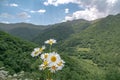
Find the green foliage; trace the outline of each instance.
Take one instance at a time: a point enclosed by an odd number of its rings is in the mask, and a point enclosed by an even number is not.
[[[0,23],[0,30],[7,32],[15,36],[22,38],[22,39],[31,40],[37,36],[35,35],[38,35],[41,31],[42,33],[42,29],[43,30],[49,27],[50,26],[44,26],[38,25],[40,26],[26,23],[22,23],[10,24],[6,24]]]
[[[50,38],[54,38],[58,40],[58,44],[54,46],[57,46],[55,50],[60,51],[58,52],[61,56],[65,63],[66,61],[65,66],[62,70],[57,73],[53,75],[55,80],[119,80],[120,78],[120,50],[120,21],[120,14],[113,16],[112,15],[102,19],[90,22],[82,20],[73,21],[54,25],[50,26],[54,26],[44,30],[34,39],[34,42],[39,43],[43,43],[43,41],[48,39]],[[38,66],[37,66],[40,62],[41,61],[31,58],[30,54],[33,49],[36,45],[32,43],[25,41],[19,39],[11,36],[3,32],[0,32],[0,67],[5,66],[7,70],[13,73],[23,70],[25,71],[25,75],[24,78],[27,77],[37,80],[37,78],[40,78],[40,80],[45,80],[46,75],[44,75],[44,72],[38,70]]]
[[[0,66],[1,66],[5,65],[3,66],[7,69],[6,70],[10,71],[10,73],[18,72],[22,70],[26,71],[30,71],[30,68],[33,61],[32,62],[33,58],[32,60],[30,56],[29,56],[33,48],[33,47],[37,46],[35,44],[25,41],[18,39],[20,38],[16,38],[12,36],[10,36],[10,35],[0,31]]]
[[[94,63],[98,64],[100,66],[107,66],[107,64],[114,64],[114,62],[116,66],[119,66],[118,62],[120,58],[120,48],[119,50],[120,38],[119,36],[120,32],[120,22],[119,24],[120,19],[120,15],[115,15],[117,16],[108,16],[107,18],[103,19],[100,20],[100,21],[93,23],[86,29],[79,33],[76,33],[74,34],[70,37],[64,41],[59,44],[63,43],[62,44],[61,46],[58,46],[58,50],[61,51],[65,51],[65,52],[70,54],[73,53],[73,55],[79,54],[77,55],[84,56],[82,55],[86,56],[86,59],[92,59]],[[82,49],[86,49],[90,48],[90,50],[88,51],[83,51],[79,50],[82,48]],[[71,53],[71,49],[73,49],[72,51]]]
[[[71,22],[72,21],[64,23],[63,23],[52,25],[48,28],[44,30],[38,35],[37,36],[37,37],[33,39],[33,43],[34,42],[38,44],[42,44],[43,41],[44,43],[44,41],[49,39],[52,38],[56,39],[58,41],[63,41],[69,37],[73,34],[81,31],[87,28],[90,23],[88,21],[82,20],[78,20]]]
[[[74,56],[79,59],[93,60],[92,61],[93,63],[97,65],[97,67],[101,70],[103,70],[103,74],[100,74],[96,75],[96,73],[93,74],[93,75],[89,74],[89,79],[85,78],[84,80],[86,79],[89,80],[118,80],[119,78],[120,73],[119,68],[114,68],[116,67],[120,67],[120,62],[119,64],[120,58],[120,35],[120,22],[119,24],[120,19],[120,15],[119,14],[115,16],[109,16],[98,21],[92,22],[92,23],[89,27],[82,31],[78,33],[76,33],[72,35],[68,38],[62,42],[59,43],[58,49],[61,53],[63,51],[70,55]],[[114,67],[108,68],[111,66],[109,65],[114,65]],[[100,76],[102,77],[94,77],[94,75]],[[95,71],[99,72],[101,71],[97,70]],[[90,72],[94,71],[95,70],[91,70]],[[107,70],[105,69],[110,68]],[[85,50],[86,48],[87,50],[87,51]],[[91,50],[88,50],[89,49]]]
[[[115,65],[111,65],[107,68],[106,75],[106,80],[119,80],[120,78],[120,71],[119,67],[113,66]]]

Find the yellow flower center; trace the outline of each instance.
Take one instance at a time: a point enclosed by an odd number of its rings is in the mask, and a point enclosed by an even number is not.
[[[56,70],[56,66],[54,66],[50,67],[54,70]]]
[[[55,62],[57,60],[56,56],[52,56],[51,59],[52,62]]]
[[[37,55],[39,52],[40,51],[37,51],[33,54]]]
[[[40,48],[39,51],[42,52],[43,50],[43,48]]]
[[[45,61],[43,63],[45,66],[49,64],[47,63],[49,62]]]
[[[50,39],[49,44],[52,45],[53,43],[52,39],[51,41]]]

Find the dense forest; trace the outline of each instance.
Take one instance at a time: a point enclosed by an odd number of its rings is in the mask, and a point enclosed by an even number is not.
[[[46,80],[45,78],[46,76],[43,71],[38,70],[38,65],[41,64],[40,60],[36,57],[37,58],[32,58],[30,54],[35,47],[40,47],[43,45],[44,41],[50,38],[53,38],[57,40],[57,44],[55,44],[53,49],[58,52],[65,62],[65,67],[60,71],[54,74],[54,80],[119,80],[120,78],[120,26],[120,14],[117,15],[113,16],[114,15],[110,15],[105,18],[104,18],[97,20],[92,21],[80,20],[70,21],[53,25],[51,25],[45,26],[45,29],[43,29],[36,33],[35,36],[30,39],[28,38],[23,40],[23,36],[21,40],[21,36],[17,35],[17,36],[6,33],[7,31],[3,29],[1,29],[0,34],[0,73],[2,73],[2,71],[7,72],[6,75],[0,76],[1,80],[14,80],[15,78],[18,80],[22,79],[23,80],[27,79],[30,80]],[[0,27],[2,26],[4,25],[0,25]]]

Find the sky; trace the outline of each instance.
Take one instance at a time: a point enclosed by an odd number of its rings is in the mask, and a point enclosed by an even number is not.
[[[78,19],[82,19],[89,20],[89,21],[105,17],[109,15],[115,15],[119,13],[120,13],[120,0],[0,0],[0,23],[8,23],[6,24],[13,23],[19,23],[23,22],[26,23],[30,23],[38,25],[46,25],[59,23],[63,22],[70,21]]]

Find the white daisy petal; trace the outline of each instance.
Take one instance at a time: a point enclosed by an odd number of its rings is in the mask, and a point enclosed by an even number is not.
[[[50,43],[49,42],[49,40],[45,41],[46,44]]]
[[[41,59],[44,60],[46,60],[49,54],[47,53],[45,53],[41,55]]]
[[[44,54],[40,54],[42,55],[40,56],[43,61],[44,59]]]
[[[50,39],[44,42],[47,44],[50,44],[51,45],[57,42],[56,41],[55,39]]]
[[[61,59],[59,55],[60,54],[58,54],[54,52],[51,53],[50,52],[48,57],[47,58],[48,63],[49,61],[49,65],[57,64],[57,63],[61,61]]]
[[[44,46],[42,46],[43,51],[46,47]]]
[[[56,43],[56,40],[53,40],[53,43]]]
[[[42,53],[45,48],[45,46],[42,46],[42,48],[34,48],[34,50],[31,54],[32,58],[33,57],[37,56]]]
[[[38,51],[40,49],[38,48],[34,48],[34,51]]]
[[[57,63],[58,67],[57,70],[62,70],[63,66],[64,68],[64,63],[65,63],[62,59],[61,61]]]
[[[31,54],[32,58],[33,57],[37,56],[42,53],[37,50],[35,52],[34,50]]]
[[[40,65],[39,66],[39,70],[44,70],[44,66],[46,65],[42,64]]]

